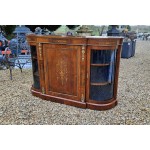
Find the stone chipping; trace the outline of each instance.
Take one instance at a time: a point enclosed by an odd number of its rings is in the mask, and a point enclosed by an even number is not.
[[[9,70],[0,70],[0,124],[3,125],[47,125],[45,124],[52,125],[150,125],[150,41],[143,41],[137,40],[135,56],[131,58],[127,59],[121,58],[119,77],[118,92],[118,97],[117,95],[118,102],[117,106],[109,110],[101,111],[86,109],[77,108],[75,107],[48,101],[32,96],[30,90],[32,83],[32,69],[23,69],[22,74],[19,69],[13,69],[13,80],[9,80]]]

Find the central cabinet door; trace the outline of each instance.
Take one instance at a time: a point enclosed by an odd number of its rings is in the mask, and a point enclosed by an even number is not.
[[[45,76],[46,94],[57,97],[60,97],[68,99],[76,100],[80,100],[81,98],[80,88],[81,78],[81,74],[80,76],[81,69],[80,65],[81,61],[80,55],[81,51],[81,47],[79,46],[58,45],[43,44],[44,62]]]

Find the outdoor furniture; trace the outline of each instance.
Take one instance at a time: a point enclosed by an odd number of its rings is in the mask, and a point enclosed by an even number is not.
[[[12,53],[7,47],[4,52],[3,50],[0,55],[0,64],[1,68],[5,69],[9,69],[10,71],[10,78],[12,81],[12,70],[14,67],[18,67],[22,73],[22,70],[25,65],[26,64],[31,62],[31,55],[19,55],[17,56],[13,54]]]

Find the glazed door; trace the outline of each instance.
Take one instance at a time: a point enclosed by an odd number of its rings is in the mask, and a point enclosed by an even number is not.
[[[81,80],[85,80],[85,72],[83,72],[82,69],[85,70],[85,65],[82,64],[82,60],[81,55],[82,51],[80,46],[57,45],[44,44],[43,43],[44,55],[44,62],[46,90],[46,94],[58,97],[75,100],[81,101],[83,97],[83,93],[85,94],[83,90],[84,88],[85,90],[85,85],[81,84],[84,82],[85,84],[85,81],[81,81]],[[82,75],[81,74],[82,71]]]
[[[114,96],[114,90],[115,76],[116,68],[115,70],[116,59],[116,55],[117,51],[116,47],[100,47],[96,46],[90,47],[89,45],[88,49],[87,60],[88,67],[87,71],[88,75],[87,84],[87,101],[90,102],[90,100],[93,100],[97,102],[104,102],[108,100],[111,100]]]

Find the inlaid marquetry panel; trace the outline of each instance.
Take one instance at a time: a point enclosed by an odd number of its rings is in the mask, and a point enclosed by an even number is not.
[[[72,96],[77,97],[80,95],[78,91],[80,84],[81,80],[80,79],[80,55],[79,57],[80,51],[81,49],[75,46],[74,47],[70,46],[60,45],[55,45],[55,48],[52,46],[49,47],[48,44],[44,44],[45,53],[44,57],[46,57],[45,68],[46,73],[47,73],[46,77],[47,87],[47,92],[55,95],[56,94],[64,94],[64,96]]]
[[[56,64],[56,73],[57,81],[61,80],[59,81],[61,81],[61,85],[64,86],[62,85],[67,84],[69,73],[68,67],[69,69],[68,64],[68,59],[64,57],[61,57],[63,58],[59,58],[61,59],[57,61]]]

